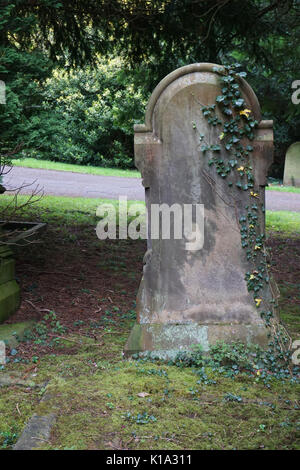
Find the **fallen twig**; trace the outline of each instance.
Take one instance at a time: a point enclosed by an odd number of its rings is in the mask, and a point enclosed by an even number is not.
[[[18,402],[16,405],[16,408],[18,412],[19,416],[21,416],[21,413],[19,409]]]
[[[51,310],[49,309],[41,309],[33,304],[31,301],[27,300],[24,301],[26,302],[32,306],[38,313],[43,312],[51,312]]]
[[[48,336],[54,337],[60,339],[72,342],[81,346],[85,346],[85,344],[72,339],[61,336],[56,335],[49,333],[48,332]],[[99,343],[95,344],[88,344],[88,346],[101,346],[104,344],[102,343]]]

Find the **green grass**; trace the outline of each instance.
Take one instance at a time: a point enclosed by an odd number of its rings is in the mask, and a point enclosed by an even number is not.
[[[271,185],[269,186],[267,186],[266,189],[270,191],[291,192],[292,193],[300,193],[300,187],[287,186]]]
[[[61,223],[65,225],[74,224],[79,224],[94,225],[100,219],[96,215],[96,209],[101,204],[112,204],[118,211],[118,201],[106,199],[70,197],[44,196],[42,199],[25,208],[26,209],[18,214],[22,219],[36,221],[34,220],[52,223]],[[13,202],[13,195],[2,195],[0,198],[0,214],[6,205]],[[20,195],[18,198],[18,205],[24,204],[27,199],[28,201],[28,196],[24,195]],[[145,204],[140,201],[128,201],[128,206],[137,202],[140,204]]]
[[[300,234],[300,212],[282,211],[266,211],[266,230],[273,232],[281,232],[285,234],[290,234],[294,233],[296,234]]]
[[[23,159],[17,159],[13,161],[14,166],[33,168],[40,169],[52,170],[67,171],[86,174],[100,175],[133,178],[140,178],[141,176],[138,170],[130,170],[114,168],[106,168],[90,166],[84,166],[59,162],[56,162],[44,160],[40,160],[32,158],[25,158]]]
[[[118,201],[114,200],[90,198],[77,198],[50,196],[44,196],[41,200],[28,207],[21,215],[27,220],[39,220],[49,222],[60,221],[65,224],[94,224],[98,218],[96,216],[96,210],[99,205],[103,203],[111,203],[117,210],[118,206]],[[266,216],[266,227],[267,231],[276,232],[283,232],[287,234],[300,233],[300,212],[278,211],[267,211]],[[2,195],[0,198],[0,214],[3,207],[12,201],[13,195]],[[18,198],[19,204],[24,203],[29,196],[21,195]],[[137,202],[142,203],[139,201],[128,201],[129,205]]]

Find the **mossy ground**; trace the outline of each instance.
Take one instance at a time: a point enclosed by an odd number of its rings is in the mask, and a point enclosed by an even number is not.
[[[0,388],[0,448],[10,448],[33,413],[44,415],[56,411],[57,419],[48,442],[41,441],[41,449],[280,449],[299,449],[299,385],[274,379],[267,385],[259,375],[238,374],[232,380],[211,369],[205,370],[212,384],[203,383],[194,369],[143,361],[123,360],[122,351],[134,321],[134,316],[129,306],[133,302],[139,282],[141,260],[145,245],[117,243],[105,247],[93,246],[93,227],[84,210],[68,201],[67,210],[63,198],[52,207],[48,198],[43,209],[50,223],[62,222],[57,226],[49,227],[46,242],[41,248],[32,249],[30,254],[18,253],[18,264],[32,262],[24,277],[24,302],[28,298],[36,305],[57,311],[57,318],[40,318],[34,334],[18,347],[18,352],[9,355],[10,361],[0,373],[18,374],[19,378],[28,381],[27,385],[13,385]],[[283,232],[288,219],[284,218],[280,233],[272,236],[273,269],[282,294],[280,301],[281,316],[294,339],[299,338],[299,265],[300,253],[299,234]],[[69,273],[54,283],[63,268],[56,263],[65,261],[64,255],[72,263],[77,256],[83,268],[74,279]],[[70,311],[77,315],[73,320],[77,326],[65,332],[63,314]],[[98,305],[102,306],[97,325],[89,318]],[[98,281],[99,292],[91,280],[91,271],[98,277],[103,273],[103,282]],[[55,288],[53,297],[46,297],[50,288]],[[37,269],[50,271],[37,276]],[[42,257],[46,259],[46,269],[42,267]],[[40,401],[44,394],[48,396],[48,400]],[[92,271],[86,270],[90,263]],[[78,220],[81,225],[77,231]]]
[[[197,384],[199,378],[193,369],[151,363],[143,361],[121,360],[120,354],[129,330],[125,328],[123,333],[112,339],[109,334],[101,347],[94,347],[92,342],[69,355],[49,355],[41,358],[35,370],[34,381],[41,384],[40,390],[19,387],[2,389],[0,404],[2,419],[1,432],[19,433],[27,419],[33,412],[44,415],[54,412],[58,417],[49,442],[41,442],[41,449],[260,449],[289,449],[298,448],[297,437],[299,430],[298,386],[274,380],[269,388],[257,378],[240,374],[234,379],[224,377],[218,373],[207,370],[208,377],[217,383],[211,385]],[[21,372],[29,366],[12,364],[9,369]],[[37,404],[45,390],[51,399]],[[234,401],[228,401],[228,393],[232,394]],[[49,381],[46,389],[41,385]]]

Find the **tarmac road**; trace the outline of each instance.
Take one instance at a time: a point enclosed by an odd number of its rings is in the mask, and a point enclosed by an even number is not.
[[[144,191],[140,178],[129,178],[95,175],[77,173],[64,171],[46,170],[17,167],[13,167],[12,171],[3,178],[5,187],[10,190],[18,188],[25,185],[21,191],[21,194],[30,194],[37,185],[44,190],[44,194],[49,195],[77,197],[118,199],[119,195],[127,196],[129,200],[144,200]],[[274,191],[266,191],[266,209],[274,211],[295,211],[300,212],[300,193],[294,193]]]

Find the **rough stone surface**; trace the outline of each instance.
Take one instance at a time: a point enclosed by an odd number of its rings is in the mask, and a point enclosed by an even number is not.
[[[240,226],[238,220],[248,200],[248,196],[245,191],[240,191],[237,200],[233,198],[227,182],[219,177],[213,167],[209,167],[201,151],[202,144],[199,140],[199,134],[204,135],[210,145],[219,141],[219,130],[208,125],[201,110],[202,105],[212,105],[221,92],[218,76],[213,70],[214,64],[195,64],[178,69],[169,75],[156,87],[149,101],[144,125],[135,125],[135,157],[136,165],[142,174],[148,212],[153,204],[200,204],[204,204],[204,247],[197,251],[186,251],[186,239],[168,239],[148,240],[148,250],[145,257],[144,273],[137,300],[137,321],[125,348],[125,354],[143,351],[158,351],[162,352],[186,349],[193,344],[200,344],[204,350],[219,339],[228,341],[237,340],[266,344],[267,332],[263,322],[247,289],[245,273],[251,269],[241,246]],[[273,140],[272,121],[261,121],[260,107],[254,92],[246,82],[241,80],[241,90],[247,106],[260,123],[256,131],[251,160],[255,180],[254,191],[259,194],[259,202],[264,203],[267,171],[273,159]],[[261,230],[264,230],[264,215],[261,210],[260,217]],[[265,288],[264,299],[272,298],[269,290]],[[197,124],[197,133],[193,127],[193,123]]]
[[[42,399],[40,403],[43,409],[45,409],[44,405],[46,404],[48,409],[48,413],[43,415],[44,411],[41,413],[37,412],[30,418],[21,435],[17,442],[13,448],[13,450],[31,450],[36,449],[40,447],[48,441],[50,440],[51,430],[55,423],[57,418],[58,412],[59,411],[55,405],[55,399],[53,403],[54,396],[47,390]]]
[[[0,387],[15,386],[28,387],[35,388],[35,387],[39,388],[40,386],[35,384],[31,379],[27,379],[25,380],[21,377],[25,374],[11,373],[7,373],[1,372],[0,379]]]
[[[39,447],[43,444],[49,440],[52,427],[56,420],[56,414],[50,414],[43,416],[33,415],[30,419],[23,432],[21,436],[15,445],[13,450],[31,450]]]
[[[300,187],[300,142],[296,142],[289,147],[286,154],[284,173],[284,185]]]
[[[4,322],[8,318],[18,309],[20,302],[20,290],[19,286],[15,280],[15,260],[13,259],[13,255],[10,249],[2,245],[0,248],[0,323]]]
[[[252,344],[253,340],[262,347],[266,347],[268,342],[264,325],[238,324],[203,325],[195,323],[188,323],[184,324],[135,324],[129,337],[125,351],[125,356],[129,357],[135,354],[145,355],[149,355],[163,359],[172,359],[181,351],[189,350],[194,345],[200,346],[203,353],[207,353],[211,344],[221,341],[228,343],[235,341],[242,341],[246,344]]]
[[[7,319],[19,308],[20,302],[20,289],[18,283],[14,280],[13,280],[1,285],[0,286],[0,323],[4,322]]]

